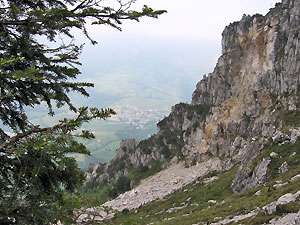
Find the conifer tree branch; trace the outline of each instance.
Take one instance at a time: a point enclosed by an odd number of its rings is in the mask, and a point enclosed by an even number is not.
[[[13,137],[6,141],[0,145],[0,151],[3,152],[10,154],[13,154],[14,152],[13,150],[9,149],[7,149],[7,147],[16,143],[22,139],[36,133],[44,132],[48,132],[48,131],[56,129],[53,127],[41,128],[38,126],[36,126],[31,129],[24,131],[26,132],[19,133]]]
[[[115,0],[116,8],[108,6],[104,0],[0,0],[0,119],[3,125],[8,127],[15,132],[14,136],[10,137],[0,128],[0,161],[1,165],[0,174],[1,191],[0,211],[4,214],[0,216],[0,225],[5,218],[5,224],[32,224],[32,220],[37,224],[52,224],[59,220],[68,222],[70,218],[66,207],[63,193],[67,192],[72,193],[84,182],[84,174],[78,167],[76,161],[70,154],[82,154],[89,155],[89,151],[85,145],[78,141],[78,138],[89,139],[95,138],[92,132],[81,130],[82,124],[96,118],[104,120],[115,113],[112,109],[78,108],[74,106],[69,96],[69,92],[77,92],[84,96],[88,96],[87,87],[93,87],[92,83],[74,81],[81,72],[77,66],[80,62],[78,57],[82,49],[82,45],[74,43],[73,27],[81,30],[87,39],[94,44],[97,43],[88,34],[87,24],[98,25],[106,25],[121,30],[122,21],[133,20],[138,21],[142,17],[150,17],[155,18],[166,11],[155,11],[145,6],[141,9],[136,11],[130,9],[135,0]],[[71,111],[77,113],[74,119],[63,119],[55,126],[42,128],[29,122],[25,113],[27,107],[33,107],[44,103],[48,108],[48,114],[54,115],[54,105],[58,108],[67,105]],[[63,37],[67,37],[69,43],[65,44]]]

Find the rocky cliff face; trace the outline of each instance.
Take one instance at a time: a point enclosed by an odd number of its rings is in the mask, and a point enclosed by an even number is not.
[[[115,184],[121,176],[128,176],[131,189],[141,178],[136,179],[137,171],[148,176],[168,166],[168,162],[175,156],[180,160],[185,161],[187,167],[215,158],[220,159],[219,170],[226,170],[240,163],[240,167],[232,184],[232,190],[239,191],[253,187],[264,182],[268,177],[268,169],[272,161],[272,156],[261,154],[266,145],[295,142],[300,134],[299,129],[300,125],[299,96],[300,58],[300,0],[284,0],[266,15],[243,16],[242,21],[233,23],[226,27],[222,35],[222,54],[213,72],[201,80],[197,85],[192,97],[192,104],[181,103],[174,106],[170,115],[158,123],[158,133],[147,140],[137,143],[133,139],[122,142],[115,158],[106,165],[95,164],[88,168],[87,183],[102,183]]]

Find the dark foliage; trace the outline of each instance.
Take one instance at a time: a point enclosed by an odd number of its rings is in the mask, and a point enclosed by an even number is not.
[[[166,11],[155,11],[145,5],[141,11],[129,10],[134,0],[123,1],[115,0],[120,5],[115,9],[105,5],[105,1],[89,0],[9,0],[0,2],[0,121],[16,134],[12,137],[7,136],[1,128],[0,131],[0,224],[49,224],[61,220],[65,224],[72,223],[72,204],[68,204],[65,197],[66,193],[73,193],[82,183],[85,177],[71,156],[75,154],[89,154],[85,146],[78,142],[78,138],[89,139],[95,136],[87,131],[78,131],[82,124],[96,118],[105,119],[115,112],[110,109],[99,110],[95,108],[88,109],[87,107],[75,108],[68,95],[72,90],[88,97],[86,88],[94,86],[90,83],[74,82],[80,72],[77,67],[80,63],[78,58],[83,46],[75,44],[72,31],[76,28],[82,31],[92,44],[97,44],[88,34],[86,26],[88,20],[95,25],[108,25],[117,29],[121,30],[122,20],[137,20],[144,16],[155,18]],[[67,105],[76,115],[74,119],[64,119],[60,121],[54,127],[42,128],[36,126],[29,121],[25,111],[25,107],[33,107],[42,104],[47,105],[50,115],[54,115],[54,109]],[[125,180],[121,180],[119,186],[126,189],[128,185]]]

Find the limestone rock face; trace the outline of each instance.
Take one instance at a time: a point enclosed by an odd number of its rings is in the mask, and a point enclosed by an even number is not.
[[[124,168],[119,165],[118,169],[114,168],[114,170],[109,170],[113,166],[116,161],[122,161],[124,157],[126,157],[128,153],[134,151],[138,143],[135,139],[128,139],[120,142],[120,147],[116,150],[116,155],[113,160],[112,160],[106,164],[98,163],[94,163],[89,166],[86,170],[86,179],[85,186],[89,188],[92,188],[97,186],[102,183],[101,182],[105,181],[105,183],[113,183],[118,177],[118,173],[120,169],[124,172],[125,166]]]
[[[158,133],[150,138],[139,143],[134,140],[127,140],[122,142],[114,159],[103,167],[101,174],[95,175],[96,164],[87,175],[89,179],[97,176],[99,181],[106,179],[111,184],[122,174],[126,174],[130,168],[152,169],[158,162],[162,169],[166,167],[169,161],[175,157],[185,162],[186,166],[192,166],[214,158],[222,160],[219,169],[226,170],[237,164],[241,164],[232,185],[233,190],[240,191],[261,184],[267,179],[269,164],[277,157],[275,152],[268,157],[262,157],[253,165],[252,161],[258,157],[266,144],[280,145],[295,143],[300,135],[299,123],[294,125],[292,117],[300,115],[298,109],[300,105],[299,93],[300,61],[300,0],[284,0],[264,16],[258,14],[249,16],[244,15],[241,21],[232,23],[226,27],[222,34],[222,53],[213,72],[204,76],[198,83],[192,97],[192,104],[180,103],[174,106],[170,114],[158,123]],[[283,165],[280,172],[286,172],[287,166]]]
[[[257,156],[269,137],[273,138],[274,144],[284,144],[296,141],[298,137],[293,137],[297,132],[292,130],[292,135],[285,134],[278,130],[283,126],[278,121],[278,106],[274,107],[276,99],[284,110],[295,110],[299,102],[299,87],[300,63],[299,59],[300,49],[300,38],[299,34],[300,24],[300,1],[285,0],[265,16],[258,15],[250,16],[244,15],[241,21],[233,23],[226,27],[222,35],[222,54],[213,72],[199,81],[193,94],[192,104],[196,105],[203,104],[208,104],[212,106],[211,113],[206,119],[205,128],[209,128],[212,135],[204,136],[210,152],[215,156],[229,157],[236,162],[242,162],[241,167],[237,175],[233,189],[238,191],[252,187],[262,182],[266,177],[268,160],[264,159],[255,169],[247,167],[248,162]]]
[[[244,97],[242,103],[249,103],[251,97],[255,99],[255,92],[261,92],[265,91],[278,94],[297,92],[299,87],[299,69],[300,63],[297,59],[300,50],[299,31],[300,20],[299,1],[285,0],[276,9],[272,10],[264,17],[260,15],[248,16],[244,16],[240,22],[233,23],[226,27],[222,35],[222,55],[219,59],[217,65],[212,73],[202,79],[198,84],[193,96],[192,104],[198,104],[209,103],[218,106],[222,105],[226,99],[232,97],[236,98],[240,96]],[[245,98],[246,94],[249,98]]]
[[[128,140],[124,140],[120,142],[120,147],[116,152],[116,154],[115,159],[119,159],[123,157],[127,151],[128,152],[131,151],[135,149],[138,143],[135,139],[126,139]]]
[[[269,204],[263,207],[263,209],[266,213],[267,214],[271,214],[275,212],[276,212],[276,206],[280,205],[284,205],[289,203],[292,202],[296,201],[296,200],[300,194],[300,191],[299,191],[294,194],[290,193],[284,195],[280,197],[277,201],[269,203]]]
[[[246,168],[246,171],[239,171],[236,177],[233,182],[232,187],[234,191],[238,192],[244,189],[248,189],[254,187],[258,184],[259,184],[263,183],[267,175],[267,172],[268,166],[271,161],[272,160],[267,160],[264,158],[261,163],[260,163],[256,166],[254,170],[249,169],[251,168]]]

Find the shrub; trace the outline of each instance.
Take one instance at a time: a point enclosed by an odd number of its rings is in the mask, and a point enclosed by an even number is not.
[[[166,159],[167,159],[171,158],[172,154],[168,147],[166,146],[165,145],[162,149],[161,153],[163,154]]]
[[[118,191],[115,187],[111,187],[113,188],[109,189],[108,194],[109,198],[112,199],[116,198],[118,195]]]
[[[280,118],[285,126],[299,126],[300,124],[300,111],[296,110],[287,110],[280,113]]]
[[[276,206],[276,214],[278,215],[282,215],[288,213],[297,213],[299,210],[299,202],[291,202],[293,203],[285,204],[280,204]]]
[[[130,190],[130,185],[131,179],[126,176],[123,176],[119,177],[116,183],[116,187],[119,193],[124,192]]]
[[[139,171],[137,172],[143,173],[149,170],[149,167],[145,166],[142,165],[144,164],[141,164],[139,165],[137,170]]]

